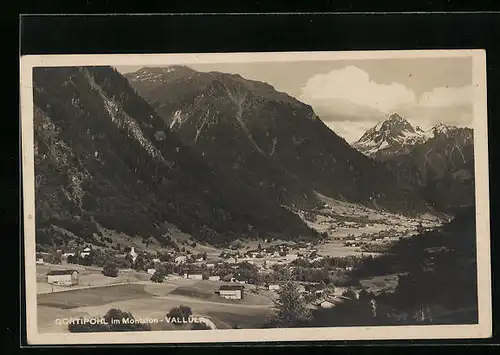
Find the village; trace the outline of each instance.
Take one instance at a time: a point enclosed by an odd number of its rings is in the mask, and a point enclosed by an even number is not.
[[[91,238],[91,243],[69,242],[56,248],[37,247],[36,261],[37,273],[37,291],[39,295],[40,325],[49,332],[53,315],[61,313],[70,316],[81,313],[107,312],[112,305],[131,311],[138,316],[149,317],[181,304],[195,307],[199,316],[211,318],[220,328],[234,327],[259,328],[273,312],[274,302],[290,282],[310,310],[336,307],[351,300],[370,299],[384,293],[391,293],[396,289],[400,275],[394,274],[362,278],[354,276],[358,266],[387,252],[390,247],[401,240],[440,225],[437,221],[402,217],[381,212],[377,214],[359,207],[355,210],[343,203],[333,207],[330,199],[322,210],[300,216],[321,234],[317,240],[282,240],[270,237],[256,240],[241,239],[224,246],[205,245],[178,231],[167,236],[158,244],[147,238],[118,237],[103,230],[100,238]]]
[[[111,283],[116,278],[118,283],[131,282],[126,278],[118,278],[133,271],[144,274],[143,283],[163,283],[173,279],[178,284],[196,281],[207,281],[211,285],[213,293],[222,299],[241,303],[249,293],[257,294],[266,290],[276,294],[284,282],[293,281],[304,298],[312,308],[327,308],[351,298],[359,297],[364,288],[360,285],[344,285],[348,275],[366,256],[349,256],[336,258],[319,254],[316,245],[311,242],[302,242],[270,243],[265,239],[263,248],[260,243],[255,248],[232,246],[224,250],[218,255],[209,256],[205,253],[185,253],[182,249],[158,252],[154,254],[131,247],[124,247],[124,252],[115,253],[88,245],[78,250],[68,250],[58,249],[53,253],[37,252],[37,266],[49,266],[42,282],[51,287],[50,291],[96,286],[83,280],[75,266],[102,267],[102,277]],[[58,268],[49,268],[55,264]]]

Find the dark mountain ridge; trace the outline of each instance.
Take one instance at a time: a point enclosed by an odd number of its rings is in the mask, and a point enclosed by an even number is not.
[[[135,93],[126,79],[111,67],[70,67],[66,68],[36,68],[33,73],[34,106],[37,243],[62,243],[70,237],[91,242],[99,232],[99,226],[134,236],[152,236],[161,239],[171,223],[198,239],[213,243],[219,243],[244,236],[279,236],[283,238],[312,237],[317,235],[297,217],[259,191],[251,191],[224,175],[167,129],[165,123],[147,103]]]
[[[473,206],[475,202],[474,142],[473,130],[469,128],[448,127],[439,131],[435,136],[424,143],[416,146],[407,154],[393,157],[386,162],[386,166],[397,176],[400,182],[414,186],[432,207],[439,211],[455,215],[461,209]]]
[[[165,121],[172,131],[176,132],[185,144],[192,147],[220,168],[255,190],[261,189],[284,205],[309,206],[317,203],[314,190],[328,196],[400,213],[423,213],[430,210],[424,201],[409,188],[404,189],[384,166],[366,157],[352,148],[347,142],[328,129],[310,107],[265,83],[247,80],[238,75],[215,72],[204,73],[182,69],[182,76],[174,67],[161,68],[144,68],[134,73],[125,74],[132,86],[143,96]],[[154,80],[148,79],[154,73]]]

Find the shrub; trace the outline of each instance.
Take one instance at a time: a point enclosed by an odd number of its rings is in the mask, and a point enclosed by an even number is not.
[[[118,275],[118,269],[115,262],[111,261],[109,261],[105,263],[102,273],[106,276],[111,277],[117,277]]]
[[[162,270],[157,270],[152,276],[150,280],[153,282],[158,283],[163,283],[165,279],[166,275],[166,273]]]
[[[178,306],[180,307],[175,307],[170,310],[167,314],[167,318],[175,318],[176,320],[175,324],[179,325],[183,322],[187,322],[188,318],[192,315],[192,311],[190,307],[182,305]]]

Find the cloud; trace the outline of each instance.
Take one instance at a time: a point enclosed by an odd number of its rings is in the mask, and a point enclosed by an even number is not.
[[[355,122],[347,120],[345,121],[331,121],[325,122],[325,125],[338,135],[344,138],[348,143],[352,143],[358,140],[367,130],[376,125],[379,121],[371,121]]]
[[[472,126],[472,111],[475,94],[472,86],[452,87],[448,86],[436,87],[418,96],[413,90],[399,83],[381,84],[371,81],[368,73],[354,66],[348,66],[338,70],[334,70],[324,74],[318,74],[311,77],[302,88],[300,99],[312,106],[315,111],[328,127],[351,143],[360,138],[363,133],[393,112],[397,112],[410,121],[412,125],[427,129],[439,122],[446,124],[460,126]]]
[[[403,85],[398,83],[384,84],[379,84],[371,80],[368,73],[354,66],[349,66],[338,70],[333,70],[328,73],[315,75],[309,79],[303,87],[300,99],[312,105],[318,102],[330,100],[342,100],[347,101],[355,105],[364,106],[386,113],[403,104],[408,104],[416,101],[416,96],[414,92]]]
[[[474,97],[474,92],[472,86],[465,86],[461,87],[441,87],[435,88],[429,92],[426,92],[421,95],[419,101],[419,105],[425,107],[436,108],[452,106],[465,106],[472,105]]]

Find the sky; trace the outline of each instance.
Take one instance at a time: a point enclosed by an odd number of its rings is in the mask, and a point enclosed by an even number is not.
[[[438,123],[460,126],[472,126],[472,57],[451,57],[449,58],[420,58],[374,59],[285,62],[270,62],[191,64],[185,64],[198,71],[216,71],[239,74],[244,78],[266,82],[279,91],[284,92],[312,106],[315,112],[329,128],[349,142],[353,142],[360,138],[364,132],[386,118],[392,113],[396,112],[405,118],[413,125],[426,130]],[[116,67],[123,73],[139,70],[140,66]]]

